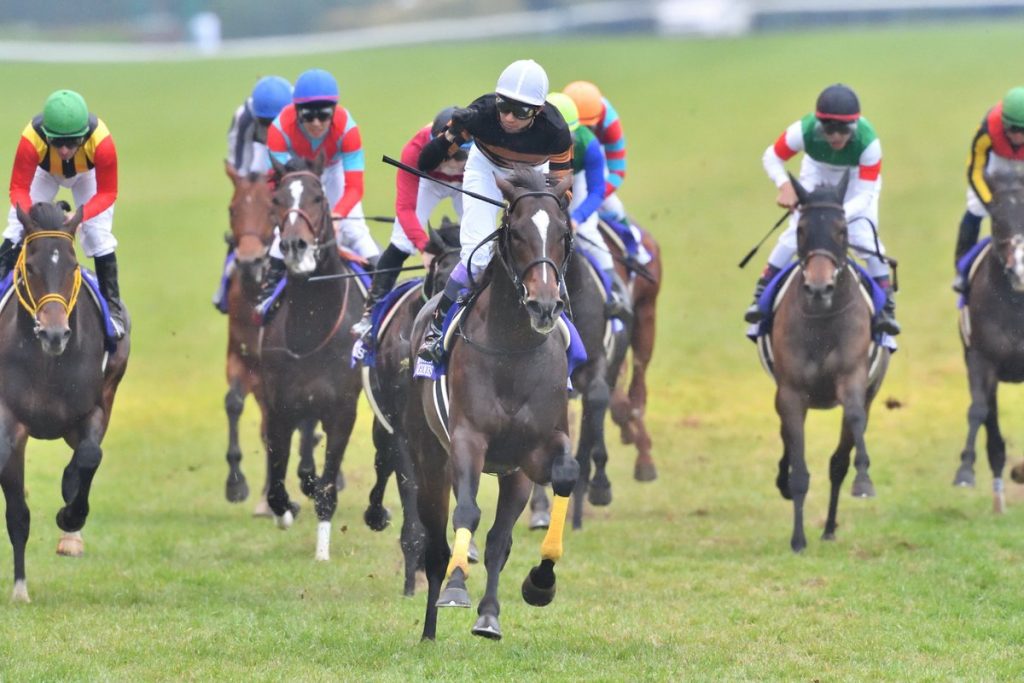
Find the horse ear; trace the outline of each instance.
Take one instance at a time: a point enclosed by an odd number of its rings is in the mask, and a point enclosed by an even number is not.
[[[273,171],[276,173],[278,180],[282,177],[287,174],[287,169],[285,164],[283,164],[276,159],[272,153],[270,156],[270,160]]]
[[[444,247],[443,240],[438,232],[428,225],[427,229],[429,240],[423,251],[436,256],[442,254]]]
[[[571,188],[573,184],[573,174],[568,174],[554,187],[553,191],[556,196],[560,198],[564,197]]]
[[[75,233],[83,218],[84,205],[79,205],[71,219],[65,223],[65,227],[73,234]]]
[[[26,231],[30,231],[31,220],[30,216],[26,211],[22,209],[20,203],[15,203],[16,214],[19,221],[25,229]]]
[[[224,164],[225,166],[225,171],[227,175],[232,182],[237,185],[240,178],[239,173],[229,161],[225,160]]]
[[[843,203],[850,180],[850,171],[848,168],[844,173],[837,187],[838,199],[840,203]]]
[[[792,174],[787,172],[789,178],[797,195],[798,203],[802,205],[806,203],[809,197],[809,193]]]
[[[313,161],[309,170],[317,176],[320,176],[326,164],[326,158],[325,151],[321,149]]]
[[[507,201],[511,202],[514,198],[515,192],[515,187],[501,175],[497,173],[493,173],[498,187]]]

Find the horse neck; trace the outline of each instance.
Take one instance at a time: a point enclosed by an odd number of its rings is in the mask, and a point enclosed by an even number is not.
[[[329,328],[333,326],[344,302],[350,279],[342,278],[331,280],[311,281],[306,278],[289,278],[284,292],[288,305],[287,317],[300,329],[309,330],[311,333],[323,327]],[[339,275],[344,270],[342,261],[335,248],[330,246],[323,260],[312,274],[313,277],[325,275]]]
[[[494,342],[502,343],[503,346],[513,347],[518,343],[526,344],[540,336],[531,326],[529,316],[525,308],[521,303],[513,283],[505,269],[495,260],[492,266],[495,270],[491,278],[486,319],[487,337]]]

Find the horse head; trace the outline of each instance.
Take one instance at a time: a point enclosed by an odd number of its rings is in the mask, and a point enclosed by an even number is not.
[[[1011,286],[1015,291],[1024,292],[1024,170],[1012,170],[985,176],[992,190],[992,200],[987,207],[992,221],[991,227],[994,251],[1009,279]]]
[[[22,245],[22,250],[14,269],[14,284],[20,303],[35,321],[34,331],[46,354],[56,356],[63,354],[71,335],[69,316],[76,305],[81,283],[81,275],[75,251],[74,238],[75,231],[82,220],[82,205],[66,224],[64,213],[57,205],[48,203],[35,203],[27,214],[20,206],[16,206],[16,213],[25,230]]]
[[[296,156],[285,165],[272,160],[279,179],[272,200],[272,215],[280,233],[280,247],[290,275],[298,277],[307,277],[316,271],[330,251],[336,251],[334,230],[331,218],[331,207],[320,179],[324,162],[321,154],[314,162],[308,162]]]
[[[849,180],[848,170],[837,186],[821,185],[809,192],[790,174],[790,178],[797,195],[800,214],[797,226],[798,257],[803,271],[803,290],[807,297],[827,308],[831,306],[839,275],[844,271],[847,256],[848,240],[848,228],[843,203]]]
[[[566,214],[566,193],[572,185],[573,176],[569,175],[552,189],[548,188],[545,175],[529,167],[519,166],[507,180],[495,174],[497,184],[508,203],[499,233],[497,251],[499,259],[508,273],[520,302],[527,310],[532,328],[538,333],[547,334],[553,329],[565,306],[562,296],[565,269],[572,250],[572,235]]]
[[[443,289],[449,276],[459,262],[461,249],[460,231],[460,225],[451,221],[445,215],[439,228],[435,229],[428,227],[429,242],[424,250],[434,257],[431,261],[424,284],[424,293],[428,298],[437,292]]]
[[[234,187],[229,207],[230,239],[235,251],[235,263],[242,277],[252,285],[261,281],[268,254],[274,235],[274,227],[271,215],[272,200],[272,189],[269,183],[269,174],[251,173],[247,175],[241,174],[225,161],[225,170]]]

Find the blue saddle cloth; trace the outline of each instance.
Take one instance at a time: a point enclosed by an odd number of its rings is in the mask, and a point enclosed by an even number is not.
[[[390,311],[409,290],[423,283],[424,278],[414,278],[400,282],[384,297],[375,304],[371,311],[371,331],[366,340],[357,340],[353,347],[352,356],[352,368],[357,362],[361,362],[365,367],[375,367],[376,342],[380,333],[382,323]]]
[[[616,234],[621,241],[626,251],[628,256],[634,260],[638,258],[639,250],[639,246],[630,227],[614,219],[613,214],[607,214],[601,213],[600,217]]]
[[[598,275],[601,281],[604,291],[606,301],[612,301],[612,283],[611,279],[608,275],[599,265],[596,258],[588,247],[578,244],[577,247],[577,253],[583,255]]]
[[[966,302],[966,297],[970,287],[969,275],[972,268],[979,255],[991,241],[991,237],[989,236],[982,239],[957,261],[957,270],[965,284],[964,292],[958,297],[958,308],[963,308]]]
[[[110,317],[109,307],[101,292],[95,275],[83,266],[79,266],[82,276],[82,281],[94,298],[94,300],[99,308],[104,325],[104,346],[106,351],[111,353],[116,349],[118,341],[113,323]],[[0,299],[6,297],[13,284],[14,271],[10,271],[0,282]],[[82,302],[80,297],[79,304]]]
[[[230,283],[230,278],[236,258],[235,251],[232,249],[226,257],[222,271],[219,287],[213,301],[217,310],[224,314],[228,314],[228,290]]]
[[[260,319],[260,325],[266,324],[268,311],[272,309],[275,303],[285,289],[287,282],[287,275],[285,275],[277,285],[272,293],[257,309]],[[364,288],[368,290],[372,282],[372,278],[361,264],[355,261],[349,260],[343,257],[343,261],[352,269],[362,283]]]
[[[747,337],[755,342],[758,337],[770,334],[773,316],[773,307],[780,288],[799,263],[793,262],[776,274],[768,284],[758,300],[758,308],[763,316],[761,322],[756,325],[751,325],[747,332]],[[852,265],[858,276],[862,287],[866,288],[870,294],[874,310],[872,323],[879,317],[886,301],[886,293],[877,282],[861,265],[852,259],[848,259],[848,264]],[[888,335],[875,334],[875,343],[883,343],[888,347],[894,347],[895,343]]]

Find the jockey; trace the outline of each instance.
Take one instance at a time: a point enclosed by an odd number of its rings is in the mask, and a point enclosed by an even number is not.
[[[592,256],[607,278],[612,287],[605,311],[608,317],[628,318],[631,314],[631,307],[625,294],[627,289],[615,270],[612,256],[598,230],[598,209],[605,197],[606,187],[606,165],[600,142],[589,128],[580,125],[578,110],[572,98],[565,93],[550,93],[546,101],[557,108],[567,123],[573,140],[572,168],[574,173],[573,196],[570,206],[570,219],[573,230],[582,239],[576,246]]]
[[[601,93],[596,85],[587,81],[574,81],[565,86],[563,92],[575,102],[578,110],[580,123],[591,130],[603,147],[607,167],[605,191],[605,197],[600,207],[600,212],[610,214],[613,219],[622,224],[629,225],[625,208],[617,192],[621,187],[626,171],[626,141],[618,113],[610,103]]]
[[[373,264],[381,252],[371,236],[362,207],[365,162],[359,128],[347,109],[338,105],[339,93],[337,82],[331,74],[321,69],[311,69],[301,74],[295,84],[292,103],[284,107],[269,129],[267,146],[271,156],[279,163],[287,163],[294,155],[312,162],[321,154],[326,155],[321,180],[335,219],[335,230],[337,242]],[[269,263],[263,285],[264,298],[273,292],[286,270],[277,237],[271,247]]]
[[[987,112],[974,136],[967,161],[967,177],[968,183],[966,209],[960,224],[954,260],[958,261],[977,243],[981,222],[988,213],[986,209],[992,198],[992,193],[984,177],[985,173],[1024,168],[1024,87],[1014,87],[1006,94],[1003,99]],[[965,284],[959,272],[953,284],[954,290],[962,292]]]
[[[399,168],[396,178],[395,220],[389,244],[379,258],[362,319],[351,328],[355,336],[364,336],[371,329],[371,314],[373,306],[391,291],[399,275],[398,270],[413,253],[420,252],[425,266],[429,266],[432,256],[424,251],[430,239],[423,227],[438,204],[446,198],[450,198],[457,215],[462,217],[462,194],[456,189],[420,178]],[[405,145],[401,154],[401,161],[408,166],[416,166],[423,148],[432,139],[442,135],[456,107],[452,106],[444,109],[436,115],[432,123],[420,129]],[[430,175],[449,184],[461,186],[467,158],[468,142],[450,152]]]
[[[555,107],[545,105],[549,82],[545,70],[533,60],[519,60],[509,65],[500,75],[494,92],[483,95],[466,107],[454,111],[444,133],[430,141],[423,149],[417,166],[424,171],[436,169],[443,159],[472,137],[474,143],[469,151],[463,182],[464,189],[498,200],[503,198],[495,180],[495,174],[505,177],[511,174],[514,163],[527,163],[543,173],[549,171],[556,181],[571,173],[572,138],[565,121]],[[493,232],[500,209],[496,206],[467,195],[463,200],[464,211],[461,226],[461,262],[452,273],[438,303],[419,352],[423,360],[437,362],[442,358],[441,329],[445,316],[461,290],[469,286],[469,267],[475,275],[486,268],[493,254],[493,244],[487,244],[477,248],[483,238]]]
[[[292,85],[285,79],[278,76],[265,76],[257,82],[250,96],[235,110],[228,133],[226,163],[243,178],[253,173],[265,173],[270,167],[266,143],[268,128],[280,112],[292,100]],[[227,257],[222,271],[221,284],[215,292],[212,303],[221,313],[227,313],[227,276],[234,246],[229,244]]]
[[[112,220],[117,192],[117,156],[114,142],[104,122],[89,110],[82,95],[70,90],[58,90],[47,98],[42,113],[34,117],[24,129],[15,155],[10,184],[11,209],[0,249],[0,277],[6,277],[13,267],[18,255],[24,228],[17,217],[15,207],[20,205],[25,212],[36,202],[53,202],[61,187],[70,188],[74,201],[83,212],[79,235],[85,256],[92,257],[101,293],[107,301],[117,337],[124,336],[126,323],[119,294],[117,259],[114,254],[118,242],[112,233]]]
[[[260,173],[266,172],[270,167],[266,145],[268,128],[283,108],[292,101],[292,86],[287,80],[279,76],[267,76],[260,79],[254,87],[250,96],[235,110],[228,133],[226,161],[241,177],[253,172]]]
[[[868,273],[886,293],[886,302],[875,322],[875,331],[891,335],[899,334],[900,327],[894,316],[895,310],[887,263],[878,256],[886,253],[877,233],[878,202],[881,185],[881,145],[872,125],[860,112],[859,100],[853,90],[840,83],[826,88],[818,97],[815,111],[792,124],[765,150],[762,160],[766,172],[779,189],[777,204],[794,212],[789,226],[781,235],[756,286],[754,302],[745,314],[745,320],[752,324],[760,322],[762,315],[756,302],[770,280],[787,265],[797,252],[796,233],[799,214],[796,194],[783,163],[801,151],[805,151],[798,180],[809,191],[821,183],[838,184],[844,173],[856,169],[856,175],[851,175],[844,203],[850,245],[862,249]]]

